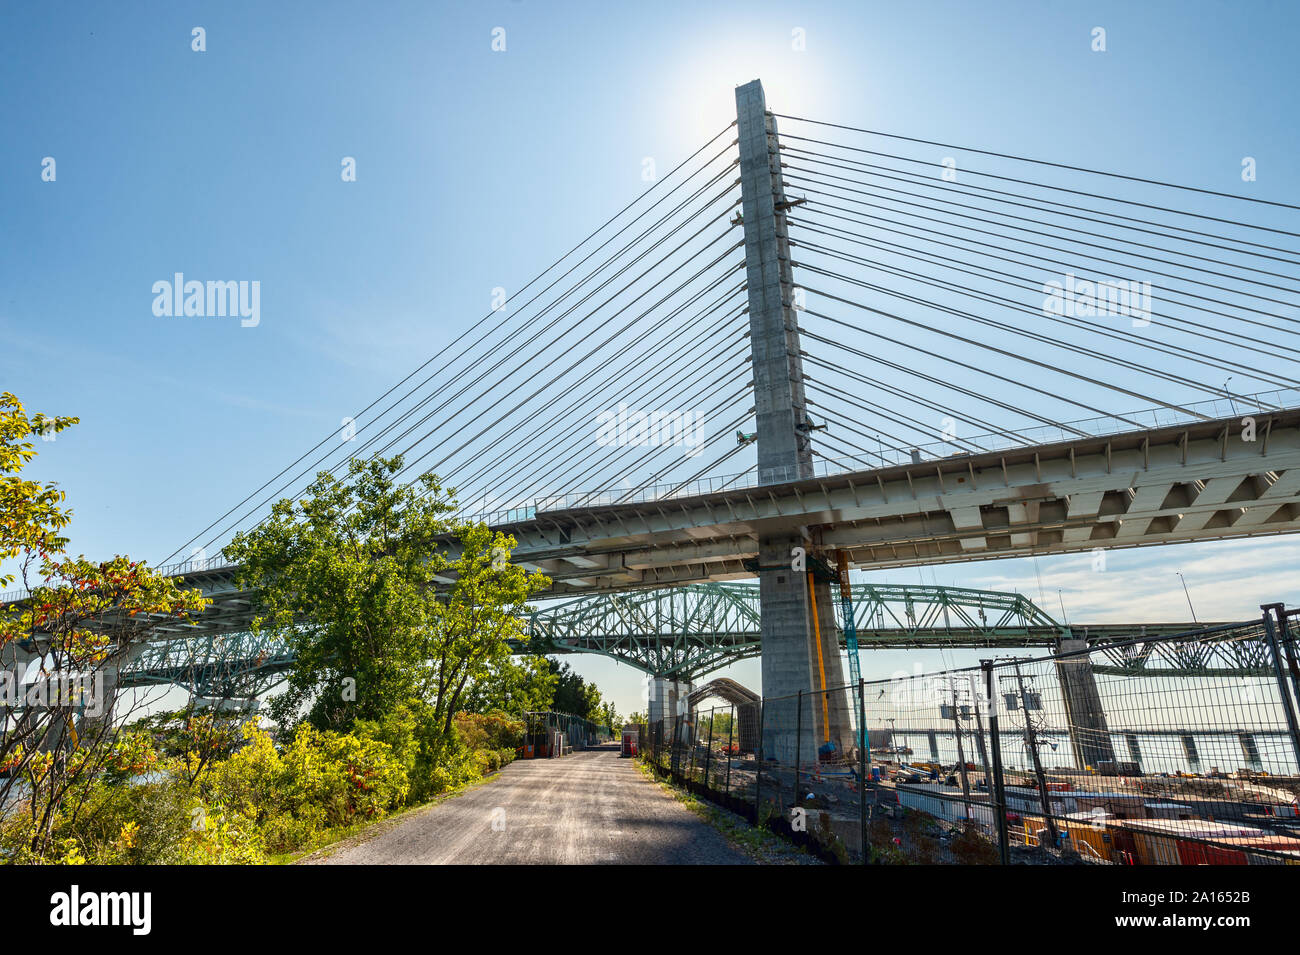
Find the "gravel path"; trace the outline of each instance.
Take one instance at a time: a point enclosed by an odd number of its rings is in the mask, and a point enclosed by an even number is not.
[[[750,857],[728,844],[722,835],[643,775],[630,759],[620,759],[616,746],[579,752],[565,758],[517,761],[507,766],[495,779],[411,815],[362,842],[303,860],[307,864],[652,864],[661,865],[752,864]]]

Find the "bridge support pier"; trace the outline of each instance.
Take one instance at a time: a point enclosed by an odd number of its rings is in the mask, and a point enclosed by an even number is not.
[[[1077,656],[1056,661],[1057,674],[1069,727],[1070,738],[1077,768],[1097,767],[1100,762],[1115,761],[1115,755],[1095,677],[1086,652]],[[1063,654],[1086,650],[1087,642],[1082,638],[1066,637],[1058,641],[1057,652]]]
[[[678,726],[682,725],[690,716],[687,699],[691,691],[690,682],[680,682],[666,677],[652,676],[648,678],[649,697],[647,703],[647,717],[651,727],[663,720],[664,725],[663,738],[665,743],[674,739]]]
[[[812,476],[811,424],[807,412],[786,218],[788,207],[783,184],[775,118],[767,112],[761,83],[754,81],[736,89],[742,199],[757,442],[757,472],[759,485],[795,481]],[[812,580],[804,570],[796,569],[794,548],[812,549],[803,535],[760,537],[757,574],[759,578],[764,709],[764,754],[786,764],[794,762],[797,750],[801,762],[816,763],[818,752],[829,740],[840,753],[852,737],[845,694],[820,692],[844,683],[829,582]],[[794,695],[805,693],[802,739],[797,739],[798,709]]]
[[[23,679],[29,667],[37,657],[35,653],[22,649],[15,640],[0,648],[0,702],[15,705],[22,699],[24,692]],[[8,697],[9,693],[14,697],[11,701]]]

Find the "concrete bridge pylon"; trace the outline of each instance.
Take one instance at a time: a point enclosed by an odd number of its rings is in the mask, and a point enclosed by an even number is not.
[[[764,485],[804,479],[813,475],[810,435],[814,425],[808,416],[788,236],[787,201],[782,178],[776,119],[767,111],[762,85],[757,79],[736,89],[744,235],[755,403],[758,483]],[[846,692],[822,692],[844,683],[829,582],[808,572],[807,557],[819,551],[812,531],[760,535],[755,571],[760,585],[763,696],[766,700],[763,738],[765,755],[784,763],[815,763],[819,749],[843,752],[853,743]],[[801,719],[796,694],[802,690],[806,694]]]

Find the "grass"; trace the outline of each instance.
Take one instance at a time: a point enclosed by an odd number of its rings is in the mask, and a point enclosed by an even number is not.
[[[795,846],[771,831],[755,827],[743,817],[702,800],[658,777],[646,761],[638,758],[635,763],[640,771],[697,816],[712,826],[734,847],[759,863],[768,864],[821,864],[817,858],[804,850]]]

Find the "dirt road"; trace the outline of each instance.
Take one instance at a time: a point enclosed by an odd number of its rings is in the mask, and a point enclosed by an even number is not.
[[[309,864],[748,864],[753,860],[728,844],[721,834],[644,776],[630,759],[620,759],[616,747],[579,752],[565,758],[519,761],[510,764],[493,780],[408,817],[370,839],[305,861]]]

